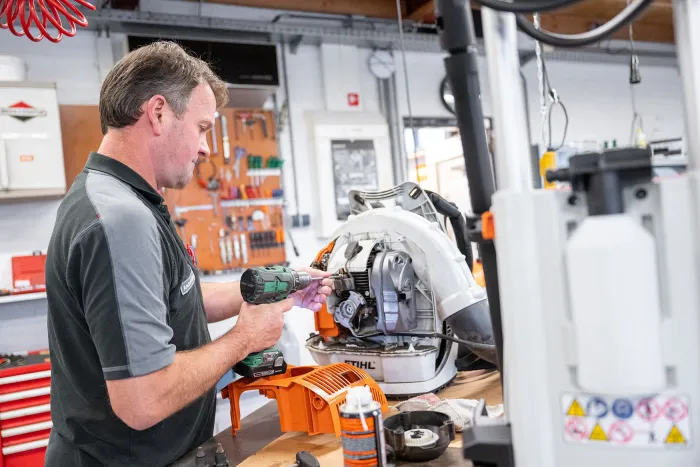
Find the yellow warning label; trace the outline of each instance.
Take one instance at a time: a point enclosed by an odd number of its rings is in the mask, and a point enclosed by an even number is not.
[[[674,425],[666,438],[665,443],[668,444],[685,444],[686,440],[678,428]]]
[[[574,399],[567,413],[568,416],[577,416],[584,417],[586,416],[585,412],[579,403],[576,399]]]
[[[601,424],[596,424],[592,431],[590,436],[589,439],[591,440],[604,441],[608,441],[608,438],[606,434],[600,425]]]

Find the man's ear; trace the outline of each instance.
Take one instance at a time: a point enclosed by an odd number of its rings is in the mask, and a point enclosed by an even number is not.
[[[153,95],[144,105],[144,110],[153,131],[156,136],[160,136],[163,132],[165,121],[167,117],[166,114],[170,109],[164,96],[160,95]]]

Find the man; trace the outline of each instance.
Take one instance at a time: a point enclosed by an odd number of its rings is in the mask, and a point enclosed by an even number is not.
[[[251,352],[260,351],[276,343],[282,333],[284,313],[296,305],[318,311],[330,292],[326,278],[280,303],[256,307],[243,302],[238,284],[200,284],[195,264],[179,237],[157,188],[181,188],[191,180],[197,158],[209,156],[206,134],[214,124],[216,110],[227,102],[227,87],[204,62],[188,55],[174,43],[159,42],[139,49],[125,56],[106,77],[100,93],[100,116],[104,137],[98,152],[91,154],[82,173],[77,177],[59,209],[46,261],[49,341],[52,367],[51,412],[54,424],[46,456],[47,467],[116,466],[160,466],[168,464],[212,436],[215,410],[215,385],[225,372]],[[226,334],[212,343],[206,324],[238,315],[237,324]],[[309,270],[318,277],[324,272]]]

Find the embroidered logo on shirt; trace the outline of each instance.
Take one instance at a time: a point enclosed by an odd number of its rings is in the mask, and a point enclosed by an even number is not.
[[[190,274],[186,280],[181,284],[181,294],[183,295],[187,294],[194,284],[195,282],[195,277],[194,272],[191,267],[190,270]]]

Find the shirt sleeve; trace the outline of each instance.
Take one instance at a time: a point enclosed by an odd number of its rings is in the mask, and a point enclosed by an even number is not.
[[[145,216],[133,211],[129,212],[112,209],[107,216],[100,216],[72,245],[69,253],[68,276],[72,272],[73,289],[82,303],[87,325],[100,361],[105,379],[112,380],[145,375],[166,367],[173,362],[176,348],[171,342],[173,331],[168,322],[168,303],[166,303],[164,267],[160,236],[153,216],[150,212]]]

